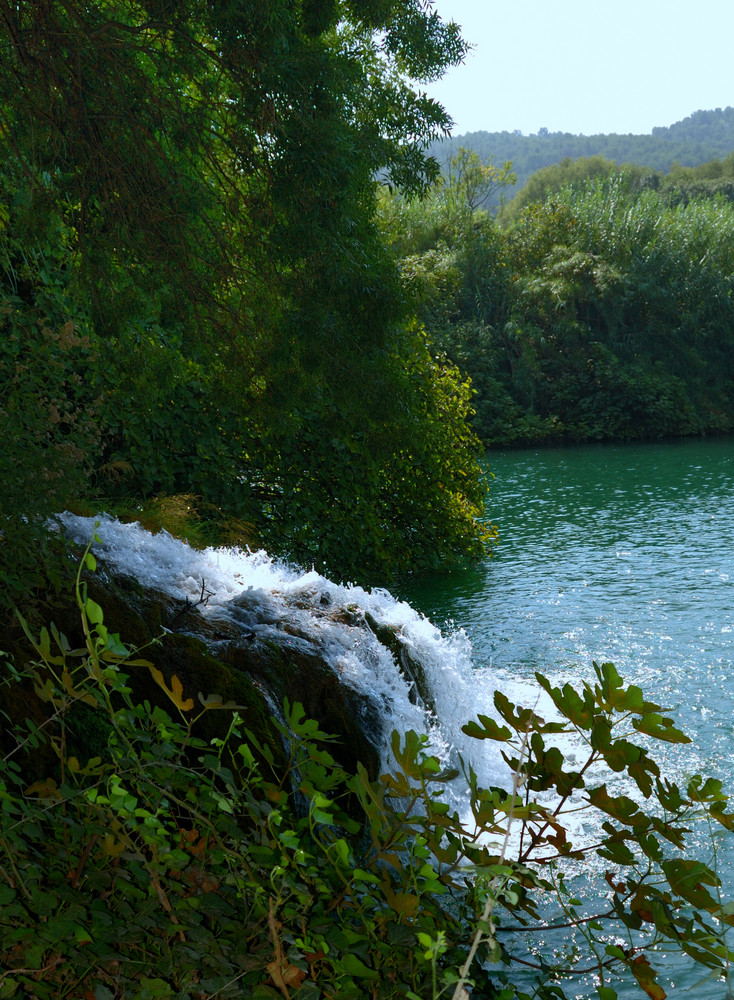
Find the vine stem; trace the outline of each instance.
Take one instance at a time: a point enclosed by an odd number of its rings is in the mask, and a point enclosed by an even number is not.
[[[491,937],[495,935],[495,929],[492,919],[492,913],[503,883],[507,881],[506,876],[496,875],[491,881],[483,912],[474,935],[471,946],[464,963],[460,971],[460,975],[452,995],[452,1000],[465,1000],[467,994],[464,988],[465,984],[468,980],[468,973],[482,939],[482,925],[489,923]],[[524,780],[520,773],[522,764],[525,757],[529,733],[527,728],[523,734],[519,755],[518,763],[513,773],[512,799],[510,805],[504,839],[500,854],[500,865],[505,861],[509,844],[509,840],[514,817],[514,806],[520,788]]]

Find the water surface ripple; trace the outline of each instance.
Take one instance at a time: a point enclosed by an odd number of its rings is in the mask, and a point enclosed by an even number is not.
[[[528,686],[538,669],[557,682],[591,677],[591,661],[612,660],[626,680],[639,684],[649,696],[671,710],[679,724],[694,740],[690,747],[661,746],[657,754],[669,775],[678,780],[700,771],[723,779],[734,792],[734,439],[729,438],[648,444],[604,445],[492,454],[487,457],[494,476],[488,513],[501,531],[497,554],[485,564],[411,585],[402,594],[436,624],[464,628],[472,641],[476,666],[490,667],[500,681]],[[734,900],[734,834],[721,836],[719,863],[727,897]],[[691,990],[695,974],[679,973],[677,996]],[[725,997],[725,988],[707,983],[705,998]]]

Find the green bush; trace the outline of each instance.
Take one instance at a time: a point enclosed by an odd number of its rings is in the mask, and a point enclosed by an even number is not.
[[[465,727],[467,735],[502,746],[512,788],[480,788],[471,769],[465,774],[471,820],[462,822],[441,791],[459,772],[443,772],[420,735],[393,736],[394,770],[373,782],[361,766],[351,775],[334,764],[327,735],[294,704],[266,735],[250,732],[234,705],[223,705],[216,693],[191,698],[174,675],[169,687],[153,665],[106,630],[102,608],[88,597],[80,567],[75,588],[86,644],[74,651],[53,626],[29,637],[37,655],[27,674],[48,713],[43,724],[15,723],[15,743],[0,764],[0,998],[94,997],[98,1000],[212,1000],[217,997],[427,1000],[473,996],[494,1000],[564,997],[558,978],[588,964],[578,955],[561,963],[517,937],[572,926],[583,936],[602,1000],[615,1000],[614,970],[627,970],[650,998],[664,998],[647,955],[657,941],[668,941],[720,975],[731,959],[724,936],[734,917],[721,900],[717,873],[682,852],[692,809],[731,830],[734,824],[719,782],[693,777],[684,792],[665,778],[635,735],[677,743],[688,740],[636,686],[625,687],[611,663],[597,668],[597,684],[559,690],[537,675],[563,721],[550,723],[496,695],[499,722],[482,715]],[[585,916],[563,880],[563,868],[593,851],[608,864],[605,916]],[[148,669],[172,702],[172,713],[134,702],[128,682],[127,668]],[[584,803],[602,819],[598,843],[572,845],[563,817]],[[26,786],[23,760],[44,742],[56,750],[57,766],[46,778]],[[94,731],[101,750],[71,751],[79,706],[101,720]],[[628,779],[648,802],[643,806],[588,777],[599,765]],[[194,735],[196,718],[209,711],[228,712],[227,736],[206,743]],[[572,771],[553,741],[555,733],[581,733],[588,758]],[[278,769],[272,741],[287,745],[287,765]],[[540,919],[550,897],[560,909],[560,919]],[[6,663],[5,684],[24,680]],[[93,571],[96,562],[87,550],[82,567]]]

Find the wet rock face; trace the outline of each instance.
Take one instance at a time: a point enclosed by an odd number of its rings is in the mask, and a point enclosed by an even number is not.
[[[266,603],[237,599],[227,613],[203,614],[204,607],[178,601],[163,593],[147,592],[139,596],[136,582],[119,578],[102,585],[98,600],[105,610],[108,627],[130,641],[131,614],[135,616],[136,633],[156,642],[144,654],[162,671],[168,683],[174,674],[180,678],[186,698],[219,694],[224,702],[236,702],[248,728],[267,740],[278,757],[281,748],[272,745],[271,715],[279,714],[285,699],[303,704],[307,716],[317,720],[322,730],[339,738],[338,744],[330,744],[330,753],[349,771],[360,761],[374,777],[379,771],[381,742],[380,707],[363,694],[343,683],[310,629],[301,626],[298,620],[282,619],[269,612]],[[209,712],[201,719],[202,737],[211,738],[227,728],[226,712]],[[160,702],[160,692],[144,668],[145,677],[136,678],[136,686],[147,699]]]
[[[271,719],[282,718],[284,700],[301,703],[307,715],[339,742],[328,746],[331,754],[349,772],[360,762],[372,776],[391,764],[391,731],[429,733],[439,756],[451,749],[436,723],[435,699],[450,688],[456,674],[457,652],[423,616],[385,591],[335,583],[314,572],[272,560],[266,553],[224,548],[197,550],[163,532],[153,535],[137,524],[121,522],[104,514],[95,519],[66,514],[61,518],[69,545],[79,546],[79,555],[91,543],[99,569],[86,580],[90,595],[103,609],[107,628],[160,670],[169,689],[174,675],[181,684],[184,699],[215,696],[237,705],[246,727],[282,761],[288,751]],[[146,666],[127,666],[135,697],[177,712]],[[73,647],[83,646],[78,609],[70,597],[68,608],[41,611],[41,621],[54,621]],[[231,717],[225,709],[203,713],[195,734],[206,740],[226,734]],[[21,634],[12,649],[19,665],[34,657],[27,639]],[[17,705],[10,717],[18,721],[33,713]],[[79,730],[84,734],[90,721],[80,718]],[[32,690],[23,692],[23,699],[33,701]],[[431,690],[434,675],[442,684]]]
[[[341,766],[352,772],[360,761],[372,776],[379,774],[382,734],[380,705],[344,682],[324,654],[322,645],[299,620],[280,620],[259,602],[253,607],[244,599],[232,614],[207,615],[191,602],[180,601],[161,591],[144,589],[132,578],[101,573],[87,580],[89,594],[104,610],[106,627],[160,669],[169,687],[174,674],[181,681],[184,698],[200,699],[216,693],[224,703],[235,702],[246,726],[271,747],[276,760],[284,759],[284,746],[269,721],[281,712],[284,700],[303,703],[306,715],[317,720],[322,730],[338,738],[338,743],[329,743],[329,751]],[[175,710],[146,667],[126,667],[136,699],[156,704],[170,712]],[[14,703],[2,705],[12,719],[33,718],[39,725],[44,713],[30,684],[15,692]],[[229,724],[229,710],[207,711],[197,723],[195,734],[206,740],[225,735]],[[56,625],[74,647],[83,645],[78,609],[70,607],[54,613]],[[82,707],[71,727],[81,747],[104,739],[105,733],[91,734],[95,722]],[[28,643],[19,636],[13,651],[19,665],[34,658]],[[36,761],[41,771],[48,763],[42,750]]]
[[[391,652],[399,668],[409,685],[411,702],[423,705],[432,716],[436,714],[435,704],[424,666],[420,659],[412,653],[410,648],[397,629],[389,625],[378,623],[368,611],[364,616],[364,623],[373,633],[381,644]]]

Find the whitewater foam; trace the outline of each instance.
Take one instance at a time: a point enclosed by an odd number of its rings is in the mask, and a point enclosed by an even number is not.
[[[479,712],[493,714],[493,686],[489,671],[474,669],[471,644],[462,629],[445,635],[414,608],[382,589],[369,590],[349,584],[337,584],[315,572],[274,560],[266,552],[229,548],[195,549],[164,531],[153,534],[136,523],[124,523],[105,514],[93,519],[66,513],[60,518],[66,533],[76,543],[86,545],[96,533],[93,552],[111,572],[134,577],[143,587],[161,591],[176,599],[198,604],[202,615],[226,618],[243,628],[258,628],[267,637],[287,632],[291,641],[306,640],[316,647],[345,684],[367,695],[384,709],[384,732],[413,730],[429,736],[428,749],[448,767],[456,764],[459,753],[474,768],[482,784],[506,783],[506,769],[498,755],[461,733],[461,726]],[[419,664],[430,694],[430,708],[417,695],[415,684],[370,627],[354,628],[354,618],[390,629],[409,660]],[[383,749],[383,764],[390,766],[389,738]]]

